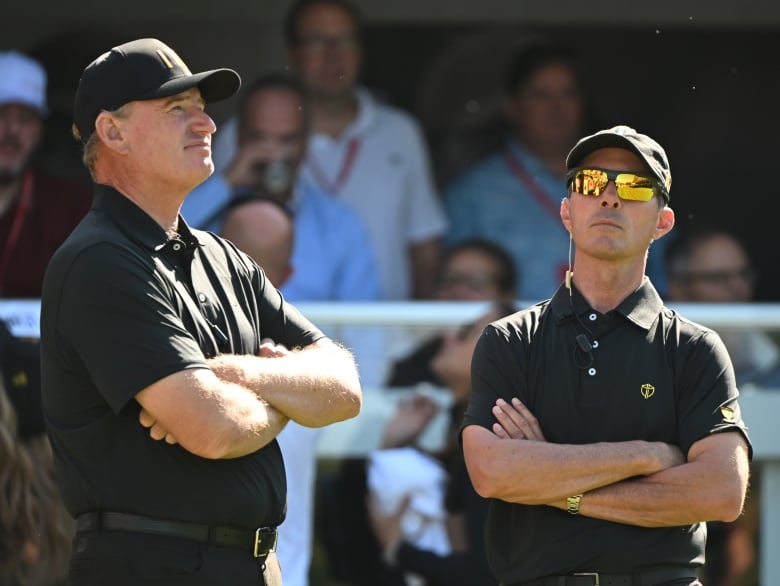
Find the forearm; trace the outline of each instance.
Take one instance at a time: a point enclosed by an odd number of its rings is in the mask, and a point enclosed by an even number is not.
[[[360,384],[354,360],[348,351],[332,343],[327,343],[311,348],[294,351],[285,356],[267,357],[224,355],[211,360],[209,365],[219,378],[245,387],[289,418],[305,426],[319,427],[355,416],[359,411],[361,403]]]
[[[675,466],[645,477],[632,479],[586,492],[580,504],[580,514],[625,524],[652,527],[681,526],[704,521],[732,521],[738,517],[742,510],[748,475],[746,450],[737,447],[734,451],[734,457],[727,457],[728,451],[714,449],[709,453],[693,451],[695,455],[690,462]],[[565,500],[551,503],[554,507],[566,509]],[[725,438],[713,438],[717,441]]]
[[[672,450],[665,444],[655,442],[635,441],[612,443],[598,443],[582,445],[554,444],[546,442],[499,438],[483,428],[471,426],[464,430],[464,451],[470,475],[480,496],[531,505],[554,503],[571,495],[586,492],[630,478],[654,473],[669,466]]]
[[[233,393],[227,392],[223,398],[229,402],[224,411],[230,414],[229,420],[224,421],[222,425],[215,425],[211,433],[211,442],[215,447],[215,453],[206,457],[223,458],[233,458],[242,456],[252,453],[265,446],[274,440],[287,424],[289,418],[263,400],[248,393],[242,388],[228,383],[224,386],[232,388]]]
[[[272,441],[286,425],[288,418],[246,389],[238,385],[218,380],[211,371],[204,369],[188,369],[161,379],[137,394],[136,398],[142,408],[139,417],[141,425],[148,428],[152,438],[178,444],[189,452],[207,459],[218,459],[240,457],[261,449]]]

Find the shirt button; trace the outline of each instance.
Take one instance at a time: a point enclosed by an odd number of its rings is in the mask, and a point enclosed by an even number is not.
[[[182,245],[180,243],[176,242],[177,243],[174,243],[172,247],[174,251],[179,251],[182,249]]]
[[[595,340],[591,343],[592,348],[595,349],[599,347],[599,342]]]
[[[591,313],[588,317],[590,321],[596,321],[598,316],[594,313]]]
[[[595,376],[597,372],[596,368],[591,367],[591,368],[588,369],[588,374],[591,376]]]

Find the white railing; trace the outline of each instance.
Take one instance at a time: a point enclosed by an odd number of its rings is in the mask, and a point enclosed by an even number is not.
[[[780,549],[780,427],[776,424],[780,411],[780,389],[750,389],[743,392],[740,402],[754,448],[754,461],[761,465],[760,542],[760,583],[766,586],[780,584],[780,558],[776,554]],[[455,327],[481,315],[489,306],[484,303],[458,302],[368,302],[364,303],[296,303],[299,310],[318,326],[331,330],[350,328],[433,330],[443,327]],[[328,427],[321,436],[319,454],[323,458],[335,458],[353,455],[364,455],[377,446],[384,420],[393,411],[394,403],[405,391],[386,392],[380,387],[369,386],[364,393],[364,409],[357,418]],[[673,308],[692,320],[721,331],[750,329],[780,332],[780,304],[753,303],[749,304],[670,304]],[[37,300],[0,300],[0,317],[8,320],[17,335],[36,337],[38,329],[39,304]],[[423,440],[433,446],[440,440],[444,424],[443,419],[428,432]],[[444,405],[448,402],[447,394],[440,389],[425,389]],[[528,303],[520,301],[517,307],[526,307]]]

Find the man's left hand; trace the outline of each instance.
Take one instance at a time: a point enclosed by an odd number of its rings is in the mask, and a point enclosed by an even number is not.
[[[498,399],[493,409],[493,413],[497,420],[493,425],[492,430],[495,435],[504,439],[522,439],[534,441],[546,441],[538,421],[531,411],[517,398],[513,398],[509,404],[504,399]]]

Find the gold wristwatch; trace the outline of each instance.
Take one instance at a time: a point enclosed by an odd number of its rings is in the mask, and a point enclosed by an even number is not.
[[[578,494],[569,497],[566,499],[567,507],[567,512],[573,515],[579,514],[580,505],[583,495],[584,494]]]

